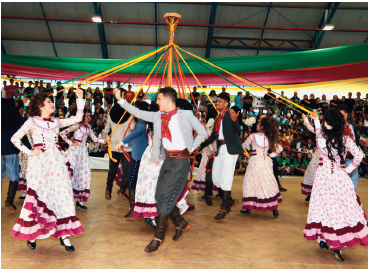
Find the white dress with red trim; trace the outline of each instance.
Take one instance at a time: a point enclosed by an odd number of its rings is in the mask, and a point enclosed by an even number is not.
[[[301,193],[310,197],[313,185],[313,184],[318,166],[320,156],[320,152],[317,149],[313,156],[312,160],[311,160],[307,169],[304,175],[304,178],[302,183],[301,184],[301,189],[302,189]],[[310,132],[315,133],[314,127],[310,124],[307,118],[304,118],[304,124]]]
[[[156,163],[152,163],[151,159],[153,143],[153,135],[148,133],[148,145],[142,156],[139,168],[136,188],[135,193],[135,205],[133,210],[132,215],[137,218],[152,218],[158,215],[156,207],[157,202],[155,198],[155,194],[157,185],[158,177],[164,160],[160,160]],[[177,205],[179,209],[181,214],[182,214],[188,209],[189,205],[186,199],[186,195],[190,192],[188,188],[183,190],[182,194],[178,200]]]
[[[358,244],[368,247],[368,235],[367,218],[359,198],[354,190],[354,185],[348,174],[354,170],[362,160],[363,154],[352,139],[346,135],[343,142],[346,149],[344,154],[344,158],[348,151],[354,156],[353,163],[344,170],[342,170],[337,167],[346,163],[341,161],[336,150],[331,151],[333,155],[330,160],[326,145],[326,141],[322,134],[321,126],[317,120],[315,122],[316,130],[317,146],[320,153],[319,164],[313,185],[309,207],[307,221],[304,231],[304,237],[310,240],[325,239],[327,243],[333,249],[341,249],[345,247],[352,247]]]
[[[64,127],[81,121],[82,117],[83,100],[78,100],[78,109],[76,117],[65,119],[51,118],[50,121],[46,121],[39,117],[30,117],[23,125],[13,136],[11,140],[14,145],[22,152],[29,155],[31,151],[21,143],[21,139],[27,132],[31,132],[34,148],[40,149],[41,153],[33,156],[29,156],[27,170],[27,182],[28,186],[27,193],[19,218],[13,228],[10,236],[26,240],[43,239],[50,236],[57,238],[64,236],[81,234],[83,231],[81,224],[75,213],[75,208],[73,200],[72,189],[66,165],[64,164],[63,157],[57,146],[59,130],[60,127]]]
[[[63,155],[65,163],[68,168],[71,180],[73,191],[73,197],[82,202],[86,202],[90,194],[91,174],[89,156],[86,141],[89,136],[93,141],[99,143],[104,144],[104,140],[97,138],[94,134],[89,125],[86,122],[83,126],[79,123],[72,126],[60,132],[60,135],[64,141],[66,141],[70,146],[68,150]],[[68,139],[67,134],[73,132],[74,132],[74,141],[79,142],[79,146],[72,146],[72,141]]]
[[[268,155],[269,146],[269,142],[266,136],[262,133],[254,133],[248,137],[241,146],[245,149],[251,146],[250,156],[243,183],[243,204],[242,209],[245,210],[247,209],[265,212],[268,210],[277,210],[278,204],[282,202],[282,197],[280,193],[278,185],[273,172],[273,163],[271,157],[275,157],[282,151],[282,147],[278,144],[276,152],[272,153]]]

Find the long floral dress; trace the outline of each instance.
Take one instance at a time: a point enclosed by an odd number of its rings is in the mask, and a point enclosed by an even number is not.
[[[354,190],[354,185],[348,174],[354,170],[361,162],[363,154],[352,139],[348,136],[345,136],[343,142],[346,149],[344,154],[344,158],[348,151],[354,156],[353,163],[344,171],[338,168],[341,164],[340,157],[334,149],[332,152],[334,158],[330,159],[326,147],[326,140],[323,136],[321,126],[318,120],[315,120],[317,146],[320,153],[319,165],[316,174],[312,190],[308,213],[307,224],[304,230],[304,237],[310,240],[325,239],[332,249],[341,249],[345,247],[352,247],[358,244],[368,247],[368,237],[367,216],[366,216],[359,198]]]
[[[282,197],[280,193],[278,185],[273,173],[273,163],[271,157],[276,157],[283,149],[279,144],[276,151],[268,155],[269,146],[269,142],[266,136],[262,133],[254,133],[248,137],[242,145],[244,149],[251,146],[250,156],[249,163],[247,167],[243,183],[243,203],[242,210],[251,209],[264,212],[268,210],[277,210],[278,204],[282,202]]]
[[[311,160],[307,169],[304,175],[304,178],[302,183],[301,184],[301,189],[302,189],[301,193],[310,197],[313,185],[313,184],[318,166],[320,155],[320,153],[318,149],[317,149],[313,156],[312,160]],[[307,118],[304,118],[304,123],[307,128],[310,132],[315,133],[315,131],[313,127],[309,122]]]
[[[132,215],[137,218],[152,218],[158,215],[156,207],[157,201],[156,203],[155,195],[159,173],[162,165],[164,161],[160,159],[157,163],[152,163],[151,159],[153,143],[153,135],[148,133],[148,145],[142,156],[139,168],[137,183],[135,193],[135,205],[133,210]],[[186,200],[186,197],[190,189],[185,189],[182,193],[177,203],[179,209],[181,214],[182,214],[188,209],[189,205]]]
[[[65,152],[63,156],[66,164],[68,168],[70,174],[73,191],[73,197],[80,201],[86,202],[90,194],[91,173],[90,166],[89,156],[86,143],[87,138],[90,136],[93,141],[99,143],[104,144],[104,140],[99,139],[95,136],[88,123],[82,125],[79,123],[71,126],[59,133],[62,139],[70,145],[69,149]],[[79,142],[79,146],[72,146],[72,141],[68,139],[67,134],[73,132],[74,132],[74,141]]]
[[[83,231],[81,224],[75,213],[75,207],[73,201],[72,189],[66,165],[64,164],[63,157],[57,146],[58,140],[59,128],[68,126],[81,121],[83,114],[83,100],[77,100],[78,111],[75,117],[60,120],[53,117],[46,120],[40,117],[35,116],[29,118],[17,132],[13,136],[11,140],[14,145],[22,152],[29,155],[31,151],[21,143],[21,139],[27,132],[31,132],[34,146],[42,151],[39,155],[29,156],[27,170],[27,194],[19,218],[13,228],[10,236],[26,240],[43,239],[50,236],[57,238],[64,236],[81,234]]]

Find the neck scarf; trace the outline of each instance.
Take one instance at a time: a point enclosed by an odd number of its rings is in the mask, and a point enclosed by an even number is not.
[[[161,128],[161,137],[164,138],[168,139],[171,143],[172,141],[171,134],[170,130],[168,126],[172,116],[176,114],[177,112],[177,110],[176,109],[167,114],[161,114],[161,121],[162,119]]]
[[[219,114],[216,120],[214,128],[214,132],[218,133],[219,132],[222,119],[224,116],[224,114],[228,111],[226,110],[225,110]]]

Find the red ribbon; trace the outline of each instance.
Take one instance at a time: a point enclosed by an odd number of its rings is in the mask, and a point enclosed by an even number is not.
[[[214,132],[218,133],[219,131],[222,119],[227,110],[225,110],[219,114],[216,120],[214,128]]]
[[[172,141],[171,134],[170,130],[168,126],[172,116],[176,114],[177,112],[177,110],[176,109],[167,114],[161,114],[161,121],[162,119],[161,128],[161,137],[163,138],[167,138],[171,143]]]

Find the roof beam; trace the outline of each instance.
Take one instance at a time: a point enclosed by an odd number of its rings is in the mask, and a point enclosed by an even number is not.
[[[272,4],[272,2],[271,2],[268,8],[264,24],[264,28],[266,25],[269,14]],[[264,38],[263,37],[265,29],[263,29],[261,35],[260,39]],[[259,42],[259,48],[261,45],[261,40]],[[257,50],[257,54],[256,55],[260,54],[259,53],[259,50]]]
[[[207,42],[205,57],[206,58],[210,58],[211,47],[212,41],[213,32],[214,28],[213,27],[209,27],[208,31]],[[216,16],[217,4],[216,2],[212,2],[212,3],[209,20],[209,25],[214,25]]]
[[[217,45],[213,45],[210,47],[215,48],[234,49],[240,49],[259,50],[268,50],[287,51],[304,51],[313,50],[313,48],[290,48],[272,47],[263,47],[245,46],[233,46]]]
[[[317,31],[316,29],[315,34],[312,41],[313,46],[314,48],[317,43],[319,38],[319,32],[322,27],[325,17],[326,13],[326,11],[330,9],[332,5],[332,2],[329,2],[325,10],[317,27]]]
[[[319,30],[316,28],[305,28],[283,27],[274,27],[252,26],[226,25],[222,25],[196,24],[185,24],[179,23],[178,26],[193,27],[206,27],[229,28],[252,29],[264,29],[279,30],[310,31],[314,31]],[[83,22],[92,23],[97,24],[91,20],[70,19],[54,18],[27,17],[17,16],[8,16],[2,15],[1,18],[14,19],[38,20],[42,20],[70,22]],[[153,22],[139,22],[117,21],[102,21],[102,23],[119,24],[145,25],[162,25],[167,27],[167,23]],[[330,31],[351,32],[368,32],[368,29],[333,29]]]
[[[157,25],[155,25],[155,38],[156,50],[158,46],[158,32]],[[157,2],[153,3],[155,4],[155,23],[157,23]],[[156,55],[157,57],[157,52]]]
[[[97,23],[99,35],[101,47],[102,55],[103,59],[108,59],[108,52],[107,48],[105,35],[103,23]],[[97,2],[93,2],[94,8],[96,15],[101,17],[102,19],[102,15],[100,7],[99,7]]]
[[[330,14],[325,23],[325,24],[329,24],[331,21],[340,3],[341,2],[335,2],[334,7],[332,9]],[[319,48],[324,36],[326,32],[325,30],[322,30],[320,37],[319,36],[317,43],[316,41],[315,48],[317,49]]]
[[[50,37],[53,47],[56,57],[58,57],[57,53],[53,39],[50,29],[49,25],[47,20],[45,20],[49,33]],[[46,18],[46,17],[43,7],[42,2],[40,2],[40,6],[43,14],[45,18]]]
[[[3,54],[7,55],[7,53],[4,46],[3,42],[1,42],[1,49]]]

